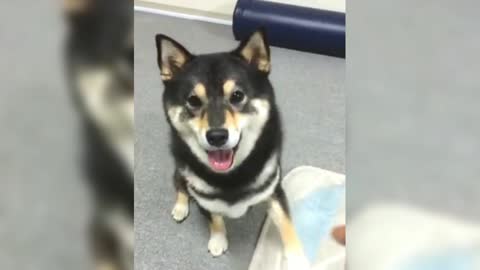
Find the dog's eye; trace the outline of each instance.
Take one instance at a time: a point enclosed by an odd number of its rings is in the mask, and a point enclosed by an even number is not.
[[[235,105],[240,103],[244,100],[245,96],[245,95],[242,91],[238,90],[237,90],[233,92],[230,98],[230,103]]]
[[[193,95],[192,95],[188,97],[187,101],[187,105],[192,108],[195,109],[197,109],[202,106],[202,101],[197,96]]]

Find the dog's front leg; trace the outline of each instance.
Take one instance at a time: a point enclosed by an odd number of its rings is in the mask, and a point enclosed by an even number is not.
[[[208,251],[213,255],[211,256],[217,257],[221,255],[227,251],[228,247],[227,233],[224,220],[222,216],[218,214],[214,214],[200,207],[200,210],[203,215],[206,216],[209,222],[210,238],[208,244]]]
[[[284,248],[284,253],[287,260],[288,270],[307,270],[310,268],[309,263],[304,254],[301,242],[296,232],[289,212],[287,199],[281,187],[278,187],[270,202],[269,215],[278,229]]]
[[[175,221],[180,222],[184,221],[187,217],[189,213],[189,196],[186,187],[186,181],[184,177],[180,174],[178,170],[176,170],[174,176],[174,183],[176,191],[176,201],[173,209],[171,213],[172,216]]]
[[[225,225],[223,217],[220,215],[215,214],[211,214],[209,226],[210,230],[210,238],[208,244],[208,249],[212,256],[216,257],[221,255],[228,250],[228,242],[226,234],[227,234]]]

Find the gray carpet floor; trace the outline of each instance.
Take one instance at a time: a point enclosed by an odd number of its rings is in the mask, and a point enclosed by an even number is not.
[[[227,221],[230,244],[228,253],[220,258],[212,258],[207,251],[208,231],[206,222],[195,207],[186,221],[181,224],[176,224],[169,215],[174,202],[174,191],[172,183],[173,163],[168,150],[168,128],[163,114],[161,96],[163,88],[156,62],[156,53],[153,36],[158,33],[166,34],[178,40],[194,53],[205,53],[233,49],[236,45],[230,27],[199,22],[184,20],[136,12],[135,17],[135,108],[136,137],[135,158],[135,221],[136,241],[135,258],[136,270],[164,269],[181,270],[193,269],[198,270],[211,270],[246,269],[252,255],[256,238],[265,213],[261,206],[240,219]],[[272,48],[272,70],[271,76],[284,122],[285,136],[283,163],[285,172],[299,165],[311,165],[338,172],[344,173],[345,167],[344,155],[345,151],[345,60],[336,58],[277,48]]]

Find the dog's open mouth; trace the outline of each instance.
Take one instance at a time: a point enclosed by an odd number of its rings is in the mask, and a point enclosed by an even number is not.
[[[230,149],[228,150],[220,150],[208,151],[208,157],[209,163],[212,168],[217,171],[226,171],[232,167],[234,158],[234,149]]]

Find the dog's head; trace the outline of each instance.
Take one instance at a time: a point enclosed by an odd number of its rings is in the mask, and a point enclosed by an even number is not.
[[[131,8],[132,0],[64,0],[64,12],[68,22],[67,59],[68,76],[74,90],[75,101],[81,111],[102,135],[133,174],[134,122],[133,45],[133,12]]]
[[[264,31],[260,29],[244,41],[234,50],[230,52],[202,55],[194,55],[177,42],[170,38],[163,35],[156,35],[156,41],[158,56],[158,63],[165,88],[164,93],[164,107],[169,122],[175,131],[189,147],[198,160],[215,172],[222,173],[227,173],[242,163],[252,150],[268,119],[274,102],[272,87],[268,79],[270,68],[270,54]]]

